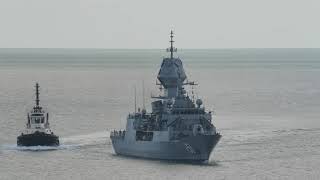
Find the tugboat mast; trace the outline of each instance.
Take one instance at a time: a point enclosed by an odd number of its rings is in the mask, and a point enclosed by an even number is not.
[[[36,83],[36,105],[38,108],[39,104],[39,100],[40,102],[39,97],[39,85],[40,84]]]

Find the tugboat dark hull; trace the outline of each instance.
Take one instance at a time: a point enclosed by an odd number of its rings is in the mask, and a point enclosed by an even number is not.
[[[153,159],[186,162],[202,162],[208,160],[212,151],[221,138],[221,134],[216,134],[214,135],[202,135],[190,137],[185,138],[180,141],[161,142],[145,141],[146,142],[138,141],[127,141],[121,138],[111,138],[114,150],[115,150],[116,154],[120,155],[136,157],[140,158]]]
[[[37,133],[29,134],[23,134],[17,137],[17,145],[20,146],[59,146],[59,137],[53,134],[47,134],[40,132],[35,132]]]

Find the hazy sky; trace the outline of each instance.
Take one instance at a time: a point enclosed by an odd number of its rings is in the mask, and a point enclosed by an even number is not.
[[[170,29],[174,30],[176,34],[176,47],[181,48],[232,48],[295,47],[320,47],[320,0],[201,0],[80,0],[0,0],[0,48],[7,48],[167,48]]]

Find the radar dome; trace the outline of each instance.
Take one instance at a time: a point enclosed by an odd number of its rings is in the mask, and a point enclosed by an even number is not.
[[[203,103],[201,99],[198,99],[197,98],[196,103],[198,106],[199,108]]]

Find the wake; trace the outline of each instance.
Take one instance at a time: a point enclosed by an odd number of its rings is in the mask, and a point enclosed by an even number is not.
[[[109,142],[109,132],[105,131],[101,131],[103,132],[98,132],[82,135],[75,135],[63,138],[60,139],[61,144],[69,145],[82,146],[94,145],[105,144],[108,140]]]
[[[109,142],[109,132],[105,131],[101,132],[97,132],[88,134],[79,135],[75,135],[67,137],[60,138],[60,145],[58,146],[18,146],[15,144],[5,144],[0,146],[1,151],[2,150],[25,151],[42,151],[63,150],[67,150],[79,148],[86,146],[92,146],[101,145],[105,144]]]
[[[66,145],[54,146],[18,146],[15,144],[5,144],[7,145],[2,145],[1,148],[2,150],[6,150],[23,151],[48,151],[57,150],[70,149],[74,146],[70,145]]]

